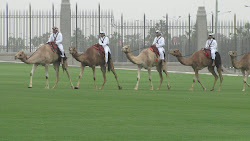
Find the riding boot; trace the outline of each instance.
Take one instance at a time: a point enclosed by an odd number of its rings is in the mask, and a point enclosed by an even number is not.
[[[63,66],[64,61],[63,63],[63,57],[61,57],[61,63]]]
[[[215,66],[215,60],[213,59],[212,67],[213,66]]]

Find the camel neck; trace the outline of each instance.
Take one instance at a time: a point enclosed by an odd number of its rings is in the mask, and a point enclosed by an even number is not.
[[[189,58],[185,58],[181,56],[180,56],[176,58],[178,59],[178,61],[182,64],[187,66],[191,66],[192,64],[192,60]]]
[[[82,55],[77,52],[71,55],[76,59],[76,60],[80,62],[84,61],[84,59],[83,61],[81,57],[80,56]]]
[[[135,64],[139,64],[139,61],[136,55],[135,57],[132,53],[133,52],[129,52],[127,53],[126,54],[127,58],[133,63]]]
[[[239,69],[241,68],[241,66],[239,62],[237,61],[235,56],[231,56],[231,61],[234,68]]]
[[[29,57],[25,54],[24,58],[20,59],[21,61],[27,64],[34,64],[34,60],[30,59],[31,57],[32,56]]]

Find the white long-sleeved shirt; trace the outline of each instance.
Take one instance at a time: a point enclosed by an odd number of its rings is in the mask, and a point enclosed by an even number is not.
[[[157,48],[162,47],[165,45],[165,41],[163,37],[161,36],[157,37],[156,36],[153,42],[153,46],[155,44]]]
[[[105,36],[104,37],[100,37],[99,40],[99,44],[103,46],[103,47],[108,46],[109,42],[109,38]]]
[[[206,41],[205,48],[208,48],[210,45],[210,49],[214,49],[217,50],[217,44],[216,40],[212,39],[209,39]],[[212,42],[212,43],[211,44],[211,42]]]
[[[50,42],[55,41],[57,45],[62,44],[63,38],[62,34],[58,32],[57,33],[53,33],[51,34],[49,39],[48,42]]]

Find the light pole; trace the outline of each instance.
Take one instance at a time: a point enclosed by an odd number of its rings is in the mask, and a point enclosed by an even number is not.
[[[215,13],[215,38],[217,38],[217,33],[218,19],[218,0],[216,0],[216,4]]]

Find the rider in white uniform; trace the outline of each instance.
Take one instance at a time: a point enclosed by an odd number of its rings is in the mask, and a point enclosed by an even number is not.
[[[58,28],[56,27],[51,28],[53,29],[53,33],[51,34],[49,39],[48,42],[55,42],[60,50],[62,54],[61,55],[62,59],[61,57],[61,64],[63,64],[63,59],[65,56],[64,55],[64,51],[62,43],[63,39],[62,33],[60,33],[58,32]]]
[[[109,46],[108,47],[109,41],[109,39],[106,35],[105,37],[105,32],[101,31],[100,33],[99,44],[102,45],[103,49],[104,47],[105,55],[105,65],[107,68],[108,57],[109,52],[111,55],[111,52]]]
[[[217,51],[217,43],[213,36],[213,33],[210,33],[208,37],[208,41],[207,39],[205,46],[206,49],[210,49],[211,51],[211,56],[213,61],[212,66],[215,66],[215,54]]]
[[[158,29],[156,32],[156,36],[153,42],[153,45],[156,45],[157,49],[158,47],[160,58],[162,61],[162,65],[164,65],[164,58],[165,60],[164,56],[165,50],[163,46],[165,45],[165,41],[163,37],[162,38],[161,33]]]

